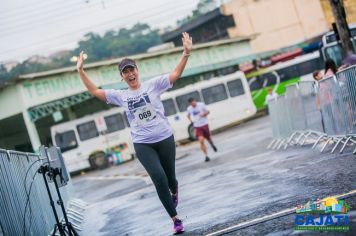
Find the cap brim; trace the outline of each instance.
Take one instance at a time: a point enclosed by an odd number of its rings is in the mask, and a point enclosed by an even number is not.
[[[121,70],[121,72],[127,67],[136,67],[136,65],[134,64],[128,64],[124,66]]]

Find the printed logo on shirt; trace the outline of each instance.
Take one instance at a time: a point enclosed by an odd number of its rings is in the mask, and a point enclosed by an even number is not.
[[[128,98],[128,108],[130,115],[129,114],[129,119],[134,121],[136,124],[143,125],[155,119],[156,117],[156,111],[154,107],[151,103],[151,102],[147,93],[143,93],[142,95],[135,97]]]
[[[200,113],[201,112],[197,110],[193,110],[193,112],[192,110],[193,116],[199,115]]]

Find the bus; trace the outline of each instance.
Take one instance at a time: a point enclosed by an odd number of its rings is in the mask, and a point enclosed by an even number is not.
[[[324,65],[319,51],[315,51],[315,52],[299,56],[287,61],[278,63],[272,66],[255,71],[246,75],[248,82],[252,95],[253,100],[258,110],[266,108],[265,98],[267,94],[268,88],[271,87],[275,93],[280,94],[284,94],[285,90],[285,86],[298,82],[300,80],[313,80],[312,74],[314,71],[323,69]]]
[[[129,125],[124,110],[118,106],[109,110],[96,113],[89,116],[62,123],[51,127],[51,133],[53,144],[61,148],[68,171],[71,173],[90,168],[93,169],[102,169],[108,167],[110,163],[117,164],[133,159],[135,154],[131,140]]]
[[[256,113],[256,108],[252,100],[251,95],[247,81],[243,72],[237,70],[237,72],[227,75],[210,79],[192,84],[180,89],[175,90],[162,94],[161,98],[165,109],[165,115],[167,116],[173,130],[176,140],[181,140],[188,139],[195,140],[194,129],[187,117],[187,107],[189,106],[188,99],[193,97],[196,101],[200,101],[205,103],[210,113],[208,117],[210,130],[213,130],[224,127],[230,124],[243,120],[252,116]]]
[[[75,172],[89,168],[95,169],[108,167],[109,163],[107,157],[114,157],[119,163],[131,160],[135,154],[131,140],[129,124],[123,108],[116,107],[109,110],[100,112],[81,118],[56,125],[51,127],[51,133],[53,144],[60,147],[69,172]],[[248,84],[243,72],[238,71],[232,74],[203,81],[175,90],[164,93],[161,97],[164,107],[165,113],[172,128],[176,141],[181,141],[187,139],[195,140],[194,129],[187,117],[188,98],[192,97],[205,103],[210,113],[208,117],[211,130],[217,129],[253,116],[256,112],[256,108],[252,100]]]
[[[328,58],[333,59],[337,65],[338,66],[340,66],[342,62],[343,58],[342,50],[340,44],[337,40],[334,31],[330,31],[322,36],[322,45],[321,50],[322,52],[322,56],[324,60]],[[353,45],[354,49],[356,49],[356,24],[350,24],[349,27],[350,32],[351,36],[351,41]]]

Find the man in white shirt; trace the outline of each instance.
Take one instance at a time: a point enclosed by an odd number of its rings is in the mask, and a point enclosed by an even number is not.
[[[269,101],[274,100],[278,97],[278,94],[275,93],[271,87],[268,88],[268,93],[265,99],[265,104],[267,105]]]
[[[205,145],[205,139],[207,140],[215,152],[217,152],[217,148],[216,147],[213,143],[211,138],[211,134],[209,129],[207,116],[209,113],[204,103],[200,102],[198,102],[193,98],[189,98],[188,101],[190,105],[187,109],[188,117],[191,123],[192,122],[195,129],[195,132],[196,136],[200,143],[200,147],[202,151],[205,155],[205,160],[206,162],[210,161],[210,159],[207,154],[207,149]]]

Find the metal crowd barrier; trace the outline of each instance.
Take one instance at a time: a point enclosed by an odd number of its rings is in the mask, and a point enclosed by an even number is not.
[[[292,129],[294,131],[290,137],[288,141],[288,143],[292,144],[293,139],[297,136],[296,144],[303,135],[306,128],[306,120],[304,116],[304,110],[302,98],[300,95],[300,91],[298,84],[293,84],[286,87],[285,97],[286,101],[287,113],[286,113],[290,118]]]
[[[352,146],[356,144],[356,66],[353,66],[339,72],[334,76],[325,78],[318,82],[308,81],[303,81],[286,87],[286,94],[268,102],[268,107],[270,114],[274,138],[267,148],[279,149],[284,144],[286,149],[288,145],[304,145],[305,143],[312,144],[314,149],[320,143],[322,153],[328,145],[332,145],[331,153],[333,152],[342,144],[340,151],[341,154],[347,146]],[[280,121],[286,121],[291,123],[287,124]],[[352,153],[356,154],[356,148]]]
[[[304,145],[306,141],[312,138],[312,140],[318,140],[326,135],[325,134],[322,123],[322,116],[320,108],[320,104],[318,98],[317,90],[316,85],[313,81],[300,81],[299,86],[300,90],[299,90],[303,106],[304,117],[307,131],[303,137],[300,144]]]
[[[288,110],[287,109],[286,100],[284,96],[285,95],[283,95],[278,97],[272,102],[268,102],[269,112],[272,122],[272,126],[273,136],[275,137],[269,145],[268,148],[278,149],[282,147],[282,144],[286,149],[287,147],[287,140],[292,133],[293,131],[291,124],[293,123],[290,120],[290,116],[281,116],[278,114],[287,114]]]
[[[306,82],[300,82],[286,87],[287,106],[290,112],[287,115],[291,116],[292,124],[294,132],[290,137],[287,144],[299,144],[304,145],[307,140],[319,140],[320,138],[325,136],[322,125],[321,118],[321,113],[319,108],[316,90],[314,82],[304,81]]]
[[[344,110],[346,127],[346,135],[343,140],[344,144],[339,152],[342,152],[347,145],[351,143],[356,144],[355,137],[356,139],[356,65],[345,69],[341,71],[336,74],[336,78],[338,82],[340,88],[341,98],[343,102],[344,106]],[[356,153],[355,149],[354,154]]]
[[[50,203],[49,196],[46,189],[43,176],[37,172],[42,163],[40,157],[35,154],[0,149],[0,223],[2,230],[2,234],[5,236],[34,235],[39,236],[44,235],[48,235],[54,230],[55,220],[53,212]],[[65,206],[69,206],[72,193],[71,180],[68,184],[60,189],[63,202]],[[48,184],[55,204],[58,200],[58,198],[54,184]],[[63,213],[58,204],[55,205],[60,221],[63,219]],[[68,210],[68,215],[73,211]]]

